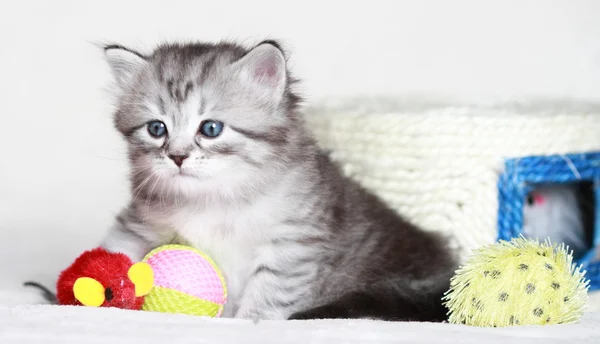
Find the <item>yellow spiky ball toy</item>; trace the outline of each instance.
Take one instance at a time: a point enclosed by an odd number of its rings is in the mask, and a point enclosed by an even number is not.
[[[521,237],[507,241],[503,241],[477,249],[451,280],[450,288],[444,297],[445,303],[449,310],[449,323],[486,327],[500,327],[518,325],[536,325],[573,323],[579,321],[583,313],[587,298],[588,281],[579,267],[574,264],[572,254],[562,245],[555,245],[547,241],[542,243]]]

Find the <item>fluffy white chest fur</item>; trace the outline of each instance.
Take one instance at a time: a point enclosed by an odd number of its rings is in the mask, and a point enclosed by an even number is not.
[[[210,206],[204,210],[192,207],[184,207],[165,218],[161,218],[157,225],[162,227],[166,225],[188,243],[209,255],[219,267],[225,278],[228,290],[228,300],[224,310],[223,316],[232,318],[239,307],[239,303],[250,276],[260,264],[271,266],[276,265],[276,261],[281,255],[273,249],[272,240],[277,237],[286,235],[286,231],[291,230],[279,224],[281,211],[273,208],[273,203],[267,202],[259,202],[237,207],[231,207]],[[166,218],[169,223],[164,223]]]

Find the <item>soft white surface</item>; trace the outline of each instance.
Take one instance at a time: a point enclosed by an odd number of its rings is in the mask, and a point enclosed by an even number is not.
[[[508,328],[481,328],[444,324],[420,323],[391,323],[361,320],[295,321],[286,322],[270,321],[256,323],[229,319],[210,319],[142,312],[76,307],[41,306],[29,306],[12,308],[0,308],[0,342],[4,344],[19,343],[132,343],[211,343],[215,344],[240,343],[314,343],[376,343],[380,344],[405,342],[410,343],[545,343],[600,343],[600,313],[587,313],[579,324],[545,326],[528,326]]]

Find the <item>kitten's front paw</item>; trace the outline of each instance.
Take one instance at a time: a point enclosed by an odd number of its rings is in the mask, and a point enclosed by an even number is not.
[[[324,305],[303,311],[297,312],[291,315],[287,320],[300,320],[323,319],[333,319],[350,318],[350,312],[345,308],[340,306],[334,305]]]
[[[237,312],[234,316],[234,318],[247,320],[251,320],[255,322],[262,320],[285,320],[285,315],[278,311],[274,310],[263,310],[259,312],[258,310],[245,310],[247,311],[242,310]]]

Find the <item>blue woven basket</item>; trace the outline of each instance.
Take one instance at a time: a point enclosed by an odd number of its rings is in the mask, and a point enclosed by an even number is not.
[[[600,261],[593,261],[595,254],[594,249],[600,245],[600,152],[589,152],[591,153],[542,156],[533,156],[521,158],[507,159],[505,163],[505,169],[498,182],[498,195],[499,199],[498,214],[498,240],[508,240],[521,234],[523,223],[523,207],[527,195],[537,184],[554,184],[563,183],[592,182],[594,186],[595,205],[593,247],[589,252],[578,259],[578,263],[582,265],[590,282],[590,290],[600,289]]]

